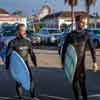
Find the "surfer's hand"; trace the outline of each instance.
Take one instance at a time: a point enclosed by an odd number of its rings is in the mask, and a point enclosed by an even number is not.
[[[98,66],[97,63],[93,63],[92,70],[93,68],[93,72],[96,72],[98,70]]]

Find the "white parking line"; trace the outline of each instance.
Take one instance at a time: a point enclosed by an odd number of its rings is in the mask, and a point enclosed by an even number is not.
[[[44,95],[39,95],[42,97],[46,97],[59,100],[73,100],[71,98],[67,98],[54,96],[51,96],[43,94]]]
[[[93,95],[88,95],[88,98],[99,97],[100,99],[100,94],[91,94]]]
[[[95,97],[100,98],[100,94],[92,94],[87,96],[89,97],[87,98],[97,98]],[[82,99],[82,96],[80,96],[80,99]]]
[[[67,98],[54,96],[51,96],[43,94],[44,95],[39,95],[41,96],[51,98],[61,100],[73,100],[71,98]],[[100,98],[100,94],[91,94],[93,95],[88,95],[88,98],[96,98],[94,97]],[[80,96],[80,99],[82,99],[82,96]]]

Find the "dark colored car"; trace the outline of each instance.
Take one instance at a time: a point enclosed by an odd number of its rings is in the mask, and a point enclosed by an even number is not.
[[[6,47],[1,34],[0,35],[0,58],[2,58],[2,61],[5,61],[5,59]]]
[[[7,47],[8,43],[16,37],[16,33],[11,31],[6,31],[2,33],[2,39]]]
[[[89,32],[91,37],[92,37],[95,47],[100,47],[100,30],[98,29],[86,29],[87,32]]]

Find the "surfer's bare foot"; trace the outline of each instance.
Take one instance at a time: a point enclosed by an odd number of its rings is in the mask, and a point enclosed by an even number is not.
[[[31,100],[41,100],[39,98],[35,97]]]

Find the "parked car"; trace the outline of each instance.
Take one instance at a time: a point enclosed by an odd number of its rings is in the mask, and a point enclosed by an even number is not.
[[[6,32],[2,32],[2,40],[3,40],[5,45],[7,46],[9,42],[15,38],[16,37],[16,33],[11,31],[4,31]]]
[[[30,30],[25,31],[27,32],[27,37],[29,38],[33,45],[34,45],[37,44],[35,45],[40,44],[40,38],[37,37],[35,32]]]
[[[92,37],[94,44],[95,47],[99,47],[100,45],[100,30],[96,29],[86,29],[87,32],[89,32],[91,37]]]
[[[4,46],[5,45],[3,39],[2,35],[0,33],[0,52],[1,50]]]
[[[15,32],[13,31],[1,31],[0,34],[0,57],[2,58],[3,62],[5,62],[6,48],[9,42],[10,41],[15,38]]]
[[[60,38],[60,37],[62,34],[63,33],[59,30],[55,28],[42,28],[39,33],[34,34],[34,38],[35,38],[42,44],[57,44],[59,42]]]

